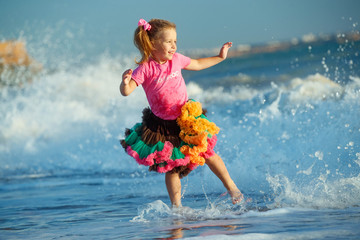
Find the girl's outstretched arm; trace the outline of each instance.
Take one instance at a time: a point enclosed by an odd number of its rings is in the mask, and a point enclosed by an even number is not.
[[[220,50],[219,55],[211,57],[196,59],[191,59],[191,61],[189,65],[184,69],[188,70],[192,70],[196,71],[208,68],[217,64],[221,62],[227,58],[228,49],[232,47],[232,42],[228,42],[224,44]]]
[[[122,81],[120,85],[120,91],[123,96],[127,96],[131,94],[137,86],[137,83],[131,78],[132,74],[132,69],[129,69],[125,71],[122,76]]]

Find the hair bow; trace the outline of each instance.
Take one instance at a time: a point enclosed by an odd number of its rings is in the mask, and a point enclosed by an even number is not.
[[[145,29],[143,30],[150,31],[151,27],[151,25],[143,19],[140,19],[138,23],[138,26],[143,26],[144,28]]]

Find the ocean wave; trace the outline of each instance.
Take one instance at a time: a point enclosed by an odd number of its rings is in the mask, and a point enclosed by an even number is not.
[[[193,81],[187,82],[189,97],[199,100],[208,110],[208,117],[222,128],[218,138],[217,150],[231,167],[229,170],[235,181],[241,184],[241,190],[267,194],[270,203],[274,201],[293,206],[325,207],[327,197],[333,200],[335,195],[327,195],[326,191],[316,193],[313,197],[319,200],[312,205],[306,205],[311,199],[307,188],[298,187],[303,184],[322,183],[316,180],[321,176],[327,177],[322,189],[334,187],[331,191],[336,192],[342,187],[349,186],[343,195],[345,204],[334,202],[334,207],[356,206],[357,188],[360,149],[358,144],[359,132],[358,117],[360,80],[358,76],[352,75],[347,83],[339,83],[326,74],[308,74],[303,77],[288,76],[268,84],[250,84],[256,77],[238,72],[232,77],[225,74],[219,74],[215,81],[220,83],[210,82],[205,86]],[[128,187],[136,194],[151,196],[167,193],[154,183],[160,181],[126,155],[119,144],[119,139],[123,137],[124,129],[141,120],[141,110],[148,105],[143,89],[138,88],[128,97],[122,97],[119,92],[119,88],[122,72],[134,63],[132,59],[105,55],[93,63],[50,71],[44,70],[33,82],[20,87],[3,87],[0,91],[1,104],[0,113],[4,118],[0,125],[0,172],[5,176],[31,176],[26,179],[64,170],[73,171],[85,170],[91,173],[113,171],[129,173]],[[222,191],[223,187],[211,174],[204,174],[205,170],[198,170],[192,176],[198,183],[204,179],[205,187],[211,185],[211,192]],[[188,192],[198,194],[200,189],[189,187]],[[131,175],[147,176],[149,181]],[[273,177],[266,179],[267,174]],[[266,77],[258,82],[266,81]],[[154,193],[148,193],[151,188]],[[140,189],[137,185],[145,186]]]
[[[260,89],[249,86],[246,84],[236,84],[229,89],[222,86],[216,87],[210,87],[206,89],[201,88],[198,84],[191,82],[187,85],[189,95],[202,101],[207,103],[210,102],[231,102],[239,100],[245,101],[246,100],[250,100],[256,97],[263,96],[272,91],[279,91],[283,94],[287,95],[290,102],[287,104],[305,104],[311,102],[330,100],[339,100],[345,96],[355,98],[357,97],[360,86],[359,82],[359,78],[350,76],[350,82],[344,86],[337,83],[325,76],[318,73],[314,74],[311,74],[304,78],[293,78],[284,83],[272,83],[270,89]],[[238,82],[248,82],[249,77],[240,76]],[[238,81],[234,79],[233,81]]]

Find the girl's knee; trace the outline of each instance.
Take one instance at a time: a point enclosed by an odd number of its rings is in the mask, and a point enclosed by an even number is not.
[[[220,160],[220,156],[215,153],[214,155],[206,159],[205,158],[205,163],[208,164],[210,164],[214,162],[214,161],[218,161],[219,158]]]
[[[165,175],[166,178],[175,178],[179,177],[179,173],[175,172],[166,172]]]
[[[165,181],[168,183],[178,182],[180,181],[180,177],[179,173],[173,172],[167,172],[165,175]]]

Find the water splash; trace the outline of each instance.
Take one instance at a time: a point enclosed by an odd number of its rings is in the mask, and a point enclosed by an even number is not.
[[[167,222],[173,220],[192,221],[209,220],[230,219],[235,218],[240,215],[248,211],[246,202],[233,206],[227,198],[220,197],[213,202],[209,202],[205,208],[202,207],[198,208],[192,208],[184,206],[177,208],[171,208],[162,201],[158,200],[139,207],[138,211],[138,215],[133,218],[130,222],[142,222],[146,223],[154,221]]]
[[[357,207],[359,206],[360,186],[360,175],[353,177],[347,177],[329,180],[327,174],[323,174],[313,179],[308,183],[304,183],[302,184],[298,182],[289,180],[289,178],[284,175],[266,176],[274,193],[274,203],[269,205],[270,208],[285,207],[323,208],[338,208]]]

